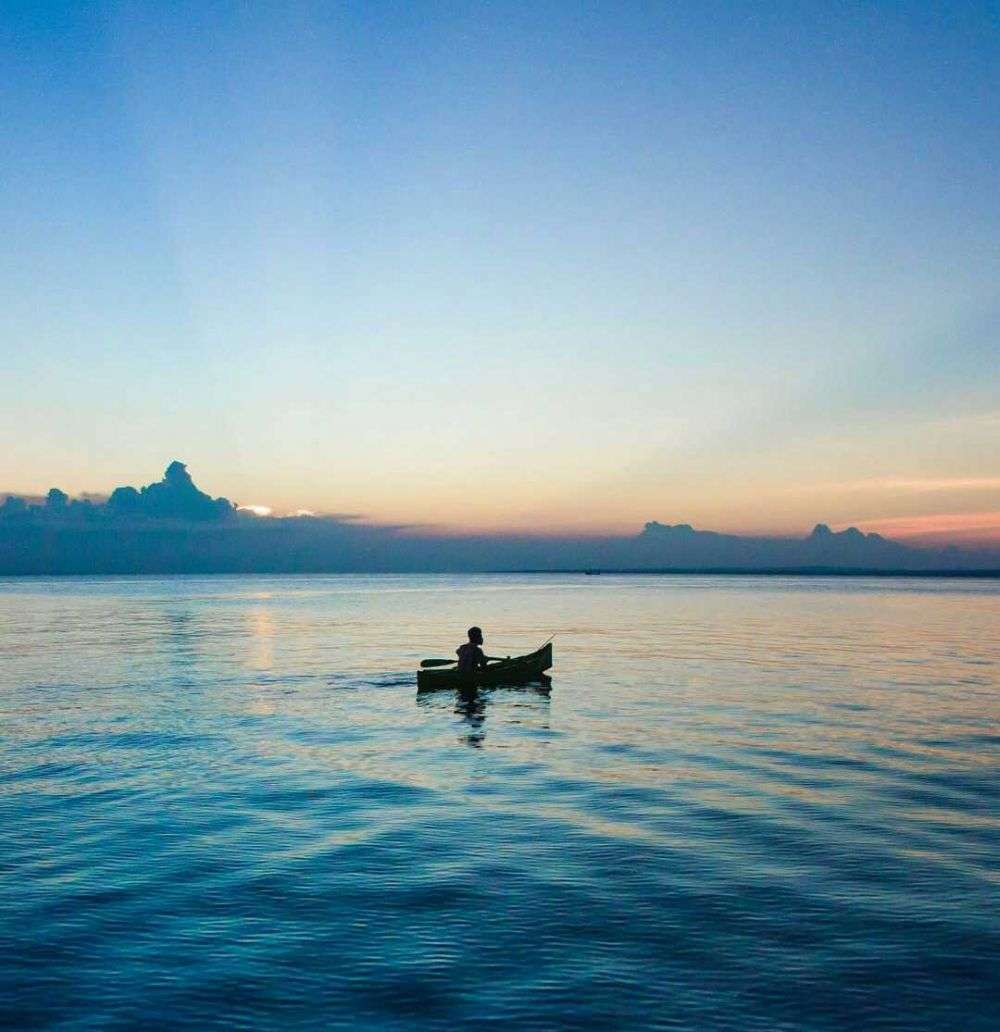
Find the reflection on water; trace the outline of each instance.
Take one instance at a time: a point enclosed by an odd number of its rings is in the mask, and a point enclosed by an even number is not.
[[[263,607],[252,610],[248,615],[249,630],[253,642],[252,663],[258,670],[268,670],[273,666],[274,658],[274,646],[275,630],[272,616],[269,610]]]
[[[464,738],[465,742],[471,746],[476,747],[481,746],[485,737],[484,727],[486,712],[486,693],[475,689],[458,691],[455,712],[460,715],[467,728]]]
[[[1000,587],[992,582],[680,577],[301,577],[0,581],[0,997],[5,1026],[450,1028],[492,1023],[534,1028],[989,1028],[996,990]],[[450,653],[476,621],[500,653],[525,653],[556,629],[553,686],[416,694],[414,672],[421,657]]]
[[[425,709],[441,711],[445,706],[453,707],[453,711],[460,719],[460,740],[473,747],[481,747],[486,737],[486,722],[487,710],[495,696],[509,704],[504,707],[507,721],[514,724],[530,725],[540,731],[548,730],[548,705],[550,700],[551,680],[547,678],[543,682],[516,686],[473,688],[419,692],[416,696],[417,704]]]

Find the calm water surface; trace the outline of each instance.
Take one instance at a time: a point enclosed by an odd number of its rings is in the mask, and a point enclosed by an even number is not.
[[[0,1026],[32,1028],[514,1028],[981,1029],[997,1027],[1000,586],[997,582],[678,577],[352,577],[0,580]],[[469,623],[483,624],[490,653],[524,652],[556,633],[552,691],[498,689],[466,702],[449,693],[417,697],[413,672],[420,657],[451,654]]]

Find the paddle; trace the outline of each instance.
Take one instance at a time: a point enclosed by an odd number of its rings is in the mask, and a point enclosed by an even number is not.
[[[457,660],[437,659],[429,659],[421,661],[420,666],[422,668],[430,668],[451,665],[457,663]],[[497,657],[490,657],[490,661],[504,661]],[[511,657],[505,657],[508,659]]]
[[[457,659],[444,659],[435,658],[422,660],[419,666],[424,669],[437,667],[448,666],[457,663]],[[551,635],[539,648],[543,648],[553,639],[555,635]],[[498,657],[488,657],[493,661],[505,661]],[[506,660],[512,658],[507,655]]]

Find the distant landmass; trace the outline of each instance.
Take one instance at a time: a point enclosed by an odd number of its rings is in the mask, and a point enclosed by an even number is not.
[[[0,575],[190,573],[583,571],[870,572],[979,572],[1000,570],[1000,550],[915,548],[852,528],[837,533],[820,523],[806,537],[764,538],[699,531],[686,524],[668,525],[652,521],[634,536],[449,535],[330,516],[262,516],[240,509],[226,498],[214,498],[197,488],[183,463],[174,460],[159,481],[140,488],[118,487],[106,498],[91,496],[74,499],[55,487],[42,499],[8,495],[0,508]]]

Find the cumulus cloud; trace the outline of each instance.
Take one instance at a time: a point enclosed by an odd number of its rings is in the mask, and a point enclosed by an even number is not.
[[[138,515],[155,518],[171,518],[197,521],[222,519],[232,515],[236,508],[225,498],[213,498],[196,487],[184,463],[175,460],[168,465],[161,481],[146,486],[138,490],[129,486],[115,488],[107,503],[110,509],[120,515]]]

